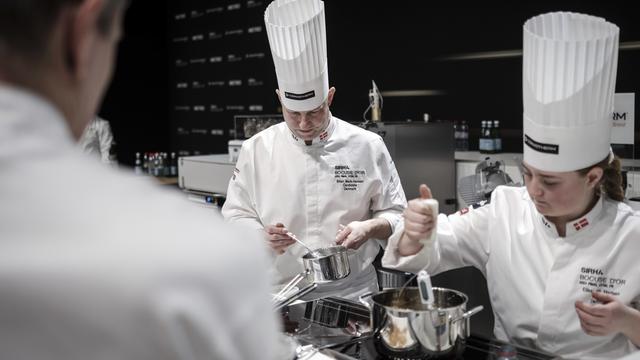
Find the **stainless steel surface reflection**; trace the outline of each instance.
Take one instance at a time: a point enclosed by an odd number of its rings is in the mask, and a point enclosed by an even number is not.
[[[345,278],[350,274],[350,267],[347,249],[343,246],[332,246],[332,247],[316,249],[312,252],[306,254],[302,257],[304,268],[307,273],[306,277],[308,282],[314,282],[319,284],[326,283]]]
[[[365,337],[371,333],[369,314],[369,310],[361,304],[337,298],[330,297],[288,306],[282,309],[281,314],[285,330],[294,337],[302,346],[310,344],[318,347],[331,344],[347,343],[343,346],[334,347],[333,350],[325,350],[321,353],[333,359],[353,358],[364,360],[395,359],[425,359],[424,354],[415,354],[405,353],[401,356],[388,354],[380,350],[380,343],[371,338],[366,338],[359,342],[348,342],[359,335]],[[459,359],[488,360],[495,359],[494,355],[504,343],[496,340],[491,340],[471,334],[466,340],[463,354],[448,354],[454,358]],[[542,360],[557,359],[551,355],[516,346],[519,360]]]
[[[338,298],[329,297],[287,307],[281,311],[285,332],[294,336],[303,344],[312,344],[320,346],[346,341],[370,332],[369,311],[357,303]]]

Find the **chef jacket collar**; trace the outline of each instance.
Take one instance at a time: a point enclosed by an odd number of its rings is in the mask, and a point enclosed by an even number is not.
[[[309,148],[322,147],[328,142],[332,135],[335,129],[336,125],[336,121],[333,117],[331,113],[329,113],[329,121],[327,127],[316,137],[312,141],[311,145],[306,145],[305,141],[297,136],[288,128],[291,136],[291,141],[295,144],[299,146]]]
[[[591,210],[586,214],[577,219],[567,222],[566,226],[565,237],[570,237],[591,227],[601,215],[603,207],[603,196],[600,196],[598,200]],[[558,237],[558,234],[554,224],[536,210],[536,213],[545,231],[550,235],[554,237]],[[528,201],[532,201],[526,190],[524,196]]]
[[[588,213],[581,217],[572,221],[568,222],[566,226],[566,236],[568,237],[580,232],[582,232],[592,227],[600,216],[602,212],[603,206],[603,199],[604,195],[601,195],[592,209]]]

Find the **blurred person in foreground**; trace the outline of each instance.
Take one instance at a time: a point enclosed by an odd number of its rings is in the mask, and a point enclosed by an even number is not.
[[[124,0],[5,0],[0,7],[0,350],[3,359],[275,359],[277,327],[268,296],[267,249],[255,235],[237,230],[219,220],[211,222],[210,215],[142,179],[106,168],[79,150],[75,143],[97,108],[111,75],[126,4]]]

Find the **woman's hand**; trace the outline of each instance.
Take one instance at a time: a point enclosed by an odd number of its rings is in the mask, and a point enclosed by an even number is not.
[[[611,295],[594,291],[591,296],[601,303],[591,304],[580,301],[575,301],[575,308],[581,323],[582,328],[588,335],[597,336],[604,336],[617,333],[622,333],[638,346],[640,342],[640,312],[633,308],[624,304],[617,298]]]
[[[420,197],[409,201],[407,209],[404,212],[404,232],[398,243],[398,253],[403,256],[413,255],[422,249],[423,245],[420,241],[430,238],[432,231],[435,231],[435,218],[439,214],[433,214],[432,208],[425,203],[424,200],[433,198],[431,192],[427,185],[423,184],[420,187]]]

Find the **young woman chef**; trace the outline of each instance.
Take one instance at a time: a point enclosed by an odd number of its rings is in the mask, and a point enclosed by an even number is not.
[[[420,199],[412,200],[388,245],[383,262],[383,266],[415,272],[424,267],[432,274],[464,266],[476,266],[486,277],[495,317],[495,336],[503,340],[548,351],[569,358],[616,358],[637,350],[640,343],[640,313],[637,309],[640,296],[640,267],[636,264],[640,249],[640,218],[623,201],[619,160],[610,152],[610,132],[616,74],[619,28],[601,18],[575,13],[548,13],[529,19],[524,25],[523,65],[524,133],[524,161],[522,166],[526,187],[499,187],[493,192],[490,203],[475,209],[469,208],[449,216],[441,214],[434,218],[430,207]],[[428,188],[422,184],[421,193],[424,198],[431,197]],[[432,231],[438,233],[434,241],[428,241]]]

